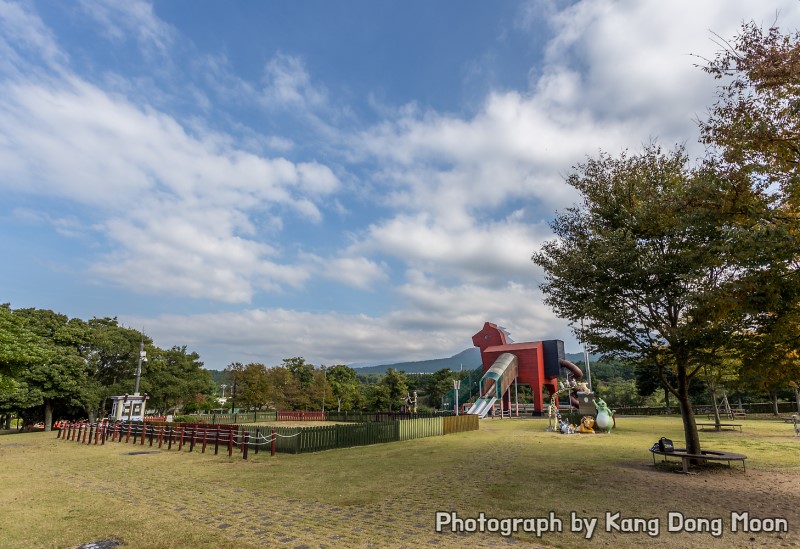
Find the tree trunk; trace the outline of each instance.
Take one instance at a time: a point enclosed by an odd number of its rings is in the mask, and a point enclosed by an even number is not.
[[[668,389],[664,388],[666,413],[667,415],[671,415],[671,411],[669,397],[670,393]]]
[[[779,416],[778,402],[778,398],[777,391],[771,391],[770,394],[771,401],[773,406],[773,415],[777,417]]]
[[[11,424],[12,414],[8,413],[10,414],[6,414],[5,419],[5,427],[6,431],[11,429]],[[800,406],[799,404],[799,408],[800,410]]]
[[[50,432],[52,427],[52,402],[49,400],[44,400],[44,428],[45,432]]]
[[[716,392],[713,386],[713,384],[709,384],[709,389],[712,399],[712,403],[714,412],[714,416],[715,428],[718,432],[721,429],[720,424],[721,424],[721,420],[719,412],[719,408],[718,403],[716,397]]]
[[[701,448],[693,410],[688,391],[689,385],[689,381],[686,375],[686,366],[683,364],[678,364],[677,370],[678,378],[678,398],[680,406],[684,430],[685,443],[687,452],[693,454],[700,454]]]
[[[341,412],[341,398],[339,397],[337,397],[337,412]]]
[[[797,407],[797,411],[799,415],[800,413],[800,386],[794,388],[795,394]]]
[[[94,423],[96,419],[96,413],[95,409],[88,409],[86,410],[89,423]]]

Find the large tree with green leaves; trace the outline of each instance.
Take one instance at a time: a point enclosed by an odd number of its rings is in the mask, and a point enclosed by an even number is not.
[[[582,203],[558,215],[552,225],[557,238],[544,244],[532,259],[544,269],[545,280],[541,287],[548,302],[559,316],[570,320],[575,327],[588,318],[579,336],[600,352],[654,364],[660,381],[678,400],[683,418],[686,447],[692,454],[701,451],[689,390],[693,380],[740,327],[741,316],[729,302],[729,286],[739,273],[738,267],[721,262],[730,244],[727,238],[730,219],[724,212],[735,211],[752,199],[746,184],[742,196],[735,194],[737,181],[716,180],[714,172],[690,169],[683,149],[667,152],[652,144],[639,154],[613,158],[605,154],[578,167],[566,180],[582,195]]]
[[[783,34],[776,25],[766,30],[751,22],[743,25],[740,34],[703,68],[723,83],[718,89],[718,98],[707,119],[701,123],[701,138],[714,156],[713,167],[718,171],[749,182],[752,188],[768,199],[768,208],[762,210],[735,236],[740,244],[733,250],[749,268],[739,285],[738,304],[749,316],[749,327],[737,339],[745,369],[744,380],[747,384],[768,392],[775,402],[778,389],[789,384],[800,385],[800,366],[797,359],[800,347],[800,32]]]
[[[337,406],[337,411],[356,409],[361,403],[361,387],[355,370],[345,365],[335,365],[328,368],[326,372],[327,381],[331,389],[331,397],[336,400]]]
[[[214,391],[214,385],[208,372],[202,367],[203,363],[196,352],[189,352],[185,346],[175,346],[167,350],[153,348],[148,351],[149,359],[143,366],[141,386],[141,390],[150,396],[149,405],[164,412],[174,409],[182,404],[195,401],[198,395],[212,395]]]

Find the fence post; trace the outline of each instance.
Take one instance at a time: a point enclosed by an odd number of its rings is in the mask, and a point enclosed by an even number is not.
[[[143,422],[142,425],[142,431],[140,441],[140,445],[144,445],[146,435],[147,431],[147,424]]]
[[[128,427],[127,432],[125,443],[127,444],[129,442],[130,438],[132,424],[130,423],[128,423]]]
[[[272,438],[271,443],[271,456],[275,456],[276,452],[276,446],[277,434],[275,429],[272,429],[271,434]]]
[[[184,439],[184,431],[185,427],[181,426],[179,434],[178,451],[181,451]]]
[[[202,453],[204,454],[206,449],[207,439],[208,429],[206,426],[203,431],[202,450],[201,454]]]
[[[249,443],[249,432],[242,431],[242,441],[243,449],[242,453],[243,455],[243,459],[246,460],[248,459]]]
[[[166,426],[162,425],[159,433],[158,440],[158,445],[159,449],[162,448],[163,441],[163,437]]]
[[[228,454],[230,458],[232,456],[233,446],[233,442],[234,436],[232,428],[229,432],[228,447]]]
[[[86,443],[87,435],[89,431],[89,425],[86,425],[86,429],[84,430],[82,443]]]
[[[220,434],[220,429],[217,425],[216,429],[214,441],[214,447],[215,445],[214,451],[214,455],[218,455],[219,440]]]
[[[173,437],[175,432],[175,428],[170,428],[167,434],[168,434],[168,450],[171,450],[171,448],[173,441]]]
[[[255,434],[256,440],[255,450],[255,454],[258,455],[259,451],[260,441],[260,431],[257,427]]]

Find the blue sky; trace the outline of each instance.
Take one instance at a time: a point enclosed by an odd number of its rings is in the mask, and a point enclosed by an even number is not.
[[[449,356],[465,348],[486,320],[504,325],[516,341],[563,338],[571,352],[580,349],[567,324],[541,303],[541,273],[529,257],[551,235],[548,225],[555,211],[571,206],[577,198],[563,180],[574,165],[603,150],[613,154],[656,140],[668,148],[681,142],[698,158],[696,122],[713,102],[715,82],[694,65],[711,58],[746,20],[793,30],[800,26],[798,1],[586,1],[582,2],[388,1],[217,2],[213,1],[61,1],[0,2],[0,280],[1,300],[15,307],[41,307],[84,318],[112,316],[151,335],[159,346],[186,345],[200,353],[208,368],[222,369],[231,361],[279,363],[283,357],[304,356],[314,364],[369,363]]]

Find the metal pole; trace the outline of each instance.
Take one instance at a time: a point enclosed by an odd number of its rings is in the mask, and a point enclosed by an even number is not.
[[[459,414],[459,398],[460,380],[454,380],[455,402],[455,415],[458,416]]]
[[[587,347],[585,334],[582,339],[583,339],[584,361],[586,367],[587,375],[587,379],[588,387],[591,392],[592,388],[592,384],[590,368],[588,348]],[[582,317],[581,322],[581,328],[582,334],[584,331],[584,320]]]

